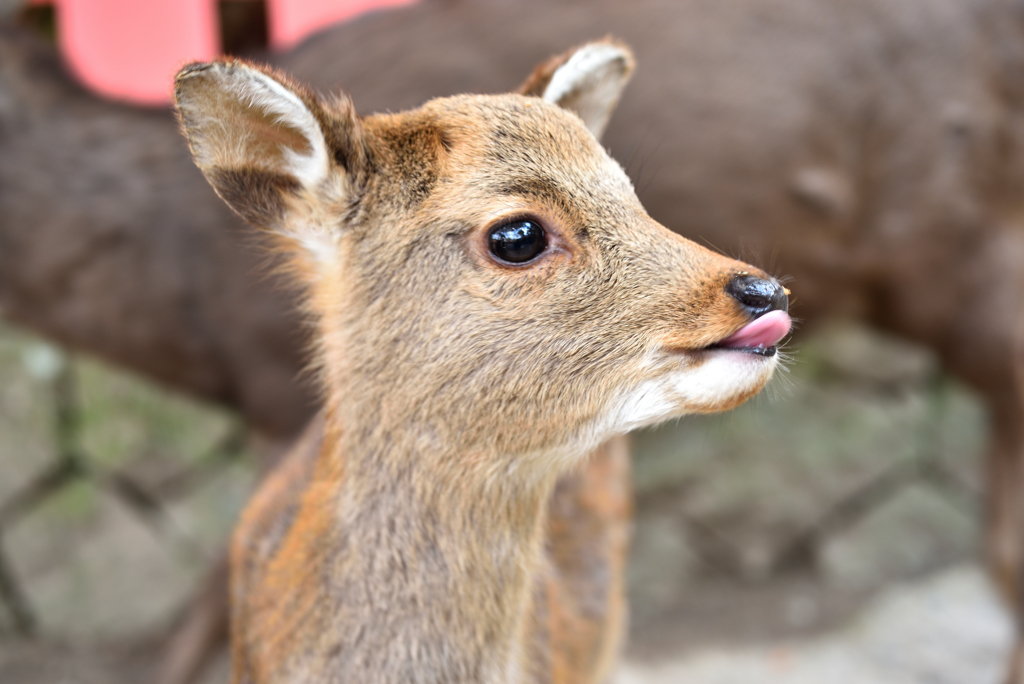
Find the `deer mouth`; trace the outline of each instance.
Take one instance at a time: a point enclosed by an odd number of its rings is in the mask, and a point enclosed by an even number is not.
[[[774,356],[777,352],[777,345],[791,331],[792,321],[787,312],[780,310],[773,310],[759,317],[717,343],[711,345],[706,349],[722,349],[753,354],[768,358]]]

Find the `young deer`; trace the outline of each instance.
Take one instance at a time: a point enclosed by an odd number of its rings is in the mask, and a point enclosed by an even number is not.
[[[786,293],[774,280],[748,265],[717,255],[664,229],[644,213],[624,172],[595,141],[632,69],[630,52],[611,41],[589,44],[538,67],[519,94],[438,98],[411,112],[359,117],[345,96],[328,102],[276,72],[234,60],[190,65],[178,75],[174,94],[195,160],[220,196],[245,219],[273,233],[308,292],[308,307],[318,320],[318,348],[325,398],[324,419],[255,497],[236,534],[232,560],[234,682],[597,682],[607,677],[618,636],[622,609],[601,616],[602,625],[576,631],[564,616],[586,613],[589,589],[566,582],[546,545],[545,510],[556,480],[607,438],[674,416],[729,409],[762,389],[776,365],[775,345],[789,330]]]

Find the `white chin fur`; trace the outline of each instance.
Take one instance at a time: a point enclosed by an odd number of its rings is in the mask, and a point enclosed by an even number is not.
[[[689,368],[670,372],[658,378],[645,381],[638,386],[618,397],[610,403],[605,425],[609,435],[624,433],[637,428],[654,424],[667,419],[693,413],[705,413],[729,408],[740,398],[763,386],[778,364],[778,356],[767,357],[740,351],[717,349],[700,352],[707,355],[703,363]]]

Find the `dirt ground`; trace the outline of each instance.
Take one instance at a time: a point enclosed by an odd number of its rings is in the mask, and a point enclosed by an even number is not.
[[[710,645],[683,656],[641,659],[628,658],[620,670],[616,684],[748,684],[755,681],[784,684],[999,684],[1009,652],[1013,623],[997,602],[984,576],[976,566],[960,566],[924,580],[890,588],[868,604],[855,617],[838,630],[814,638],[777,640],[769,644],[743,647],[728,644]]]

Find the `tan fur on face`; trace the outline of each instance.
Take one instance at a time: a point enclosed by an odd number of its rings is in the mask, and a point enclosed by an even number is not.
[[[179,75],[176,92],[182,121],[200,167],[223,198],[246,218],[277,235],[309,290],[309,307],[319,321],[319,351],[327,412],[320,442],[297,456],[255,502],[239,530],[233,558],[235,682],[457,682],[590,681],[608,668],[560,639],[573,614],[544,559],[544,512],[556,478],[608,437],[672,416],[728,408],[761,389],[775,360],[733,351],[704,349],[748,323],[748,314],[724,291],[733,276],[753,269],[677,237],[647,217],[622,169],[605,153],[578,116],[554,103],[577,108],[594,130],[603,126],[633,63],[621,46],[609,43],[581,47],[545,76],[544,99],[520,95],[462,96],[435,100],[412,112],[359,118],[344,97],[330,104],[274,73],[237,62],[192,66]],[[488,235],[495,226],[525,216],[545,227],[549,249],[527,264],[509,265],[489,254]]]
[[[419,155],[435,161],[430,172],[414,167],[376,178],[371,192],[381,197],[399,198],[410,173],[433,183],[430,194],[367,208],[365,221],[348,226],[347,244],[326,287],[330,294],[315,296],[324,327],[324,360],[333,385],[352,382],[381,388],[368,405],[389,430],[408,423],[433,426],[441,443],[460,445],[460,451],[504,449],[517,456],[578,449],[581,439],[593,444],[609,435],[595,432],[610,398],[675,369],[691,369],[703,364],[705,353],[687,353],[718,341],[748,321],[746,315],[724,291],[725,283],[745,267],[677,237],[652,221],[637,203],[628,179],[572,115],[542,102],[510,95],[497,97],[466,96],[435,101],[410,114],[365,119],[366,133],[390,140],[377,156],[385,161],[414,145],[430,146]],[[525,269],[499,265],[486,253],[487,230],[504,219],[526,215],[542,219],[556,248]],[[718,406],[693,401],[673,408],[675,413],[715,410]],[[342,288],[350,299],[345,307],[336,306]],[[479,417],[500,414],[504,420],[496,424]],[[756,381],[739,398],[761,387]]]

